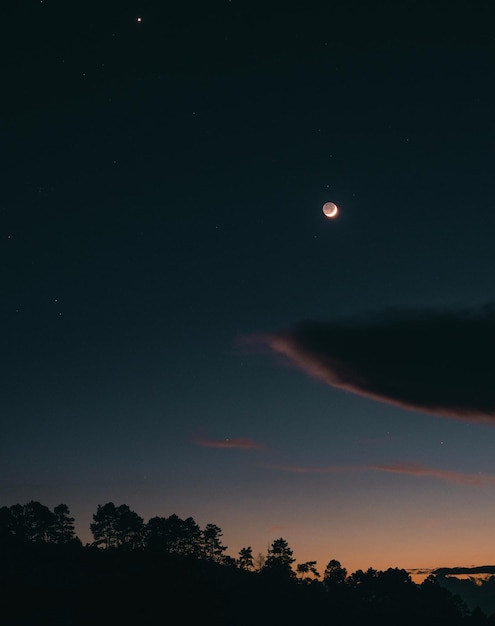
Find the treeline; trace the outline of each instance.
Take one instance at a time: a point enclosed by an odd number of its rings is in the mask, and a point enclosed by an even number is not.
[[[66,544],[77,540],[75,533],[74,518],[71,517],[69,507],[64,504],[60,504],[51,511],[47,506],[35,501],[31,501],[24,505],[17,504],[10,507],[4,506],[0,508],[0,544],[44,543]]]
[[[182,519],[174,514],[167,517],[154,516],[147,522],[126,504],[116,506],[112,501],[97,507],[90,528],[94,541],[85,547],[96,547],[108,550],[133,551],[137,550],[209,560],[218,564],[236,566],[244,570],[278,570],[290,577],[294,576],[292,552],[284,538],[275,540],[265,555],[259,554],[255,557],[250,546],[241,549],[237,558],[226,555],[227,546],[222,543],[223,532],[217,525],[209,523],[202,530],[192,517]],[[52,510],[39,502],[31,501],[24,505],[4,506],[0,509],[0,543],[6,545],[49,544],[66,545],[80,542],[75,533],[74,520],[67,505],[61,503]],[[321,577],[315,568],[316,560],[297,565],[297,573],[309,583],[309,573],[316,578]]]
[[[254,623],[286,626],[317,621],[321,624],[344,624],[348,626],[369,623],[388,625],[414,626],[495,625],[495,615],[488,616],[476,606],[469,606],[430,575],[421,585],[415,584],[407,572],[400,568],[358,570],[349,574],[337,559],[331,559],[320,574],[315,560],[296,564],[292,550],[284,538],[275,539],[264,554],[253,555],[250,545],[242,548],[236,558],[227,555],[220,528],[212,523],[201,529],[192,517],[182,519],[175,514],[168,517],[153,517],[146,522],[125,504],[117,506],[111,502],[98,506],[90,526],[94,541],[84,546],[75,534],[74,521],[67,506],[62,503],[52,510],[34,501],[0,509],[0,622],[14,626],[40,625],[127,624],[139,625],[167,623],[175,613],[182,624],[212,622],[219,626],[242,626]]]

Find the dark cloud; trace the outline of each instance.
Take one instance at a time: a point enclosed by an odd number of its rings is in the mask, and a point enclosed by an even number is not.
[[[491,305],[477,310],[445,311],[411,311],[391,310],[350,320],[322,322],[314,321],[303,322],[286,331],[251,337],[252,341],[269,346],[271,350],[308,373],[337,388],[410,409],[457,418],[494,421],[495,414],[495,308]]]
[[[495,575],[495,565],[486,565],[484,566],[463,567],[445,568],[438,568],[431,571],[432,574],[445,576],[450,575],[480,574],[486,574]]]

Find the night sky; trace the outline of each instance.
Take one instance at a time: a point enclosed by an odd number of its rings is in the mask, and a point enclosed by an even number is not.
[[[492,2],[367,2],[219,0],[161,1],[10,1],[3,7],[1,132],[2,190],[0,205],[1,303],[0,506],[37,500],[52,508],[62,502],[69,506],[82,542],[92,541],[88,526],[99,503],[127,504],[145,519],[173,514],[220,526],[230,556],[246,545],[261,553],[279,536],[286,539],[297,561],[317,560],[320,572],[333,557],[350,571],[371,567],[435,568],[495,563],[495,305],[495,183],[495,42]],[[338,204],[339,216],[329,220],[321,211],[327,200]]]

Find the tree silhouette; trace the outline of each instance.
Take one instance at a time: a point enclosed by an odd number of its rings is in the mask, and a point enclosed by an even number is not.
[[[117,528],[119,545],[131,550],[141,546],[142,542],[144,526],[144,520],[135,512],[131,510],[128,506],[123,504],[118,507],[118,515]]]
[[[107,549],[114,548],[123,548],[133,549],[137,547],[141,544],[144,525],[144,520],[136,513],[130,509],[128,505],[123,504],[117,507],[112,501],[103,505],[98,505],[97,511],[93,516],[93,522],[89,525],[94,538],[93,546],[102,546]]]
[[[465,602],[457,595],[452,594],[448,589],[439,584],[437,578],[433,575],[429,575],[420,586],[420,596],[424,609],[426,615],[438,615],[437,623],[440,625],[454,624],[460,621],[468,612]]]
[[[207,524],[205,528],[202,532],[203,548],[203,553],[206,559],[221,563],[224,558],[223,554],[227,547],[222,545],[220,539],[222,536],[222,532],[220,528],[214,524]]]
[[[168,552],[169,537],[168,522],[167,518],[158,516],[149,519],[144,531],[144,542],[147,549],[152,552]]]
[[[266,557],[263,553],[259,552],[254,559],[254,567],[257,572],[261,572],[263,569],[265,565],[266,561]]]
[[[6,506],[2,506],[0,509],[0,543],[3,544],[9,543],[13,538],[12,523],[12,517],[10,509]]]
[[[184,623],[199,623],[210,610],[219,625],[248,626],[254,616],[245,610],[246,599],[265,606],[261,624],[333,623],[353,626],[378,623],[387,626],[468,626],[495,625],[495,614],[486,614],[469,599],[469,606],[442,584],[439,577],[430,576],[420,585],[415,585],[407,571],[399,568],[358,570],[348,576],[345,568],[335,558],[328,563],[321,584],[314,560],[301,563],[295,568],[302,582],[296,580],[293,554],[285,539],[276,539],[268,549],[266,558],[261,554],[254,560],[251,546],[241,549],[237,560],[225,555],[226,547],[221,544],[222,530],[214,524],[207,524],[203,532],[192,517],[183,520],[177,516],[151,518],[147,524],[126,505],[116,506],[111,502],[98,506],[91,525],[95,545],[119,550],[96,550],[89,546],[74,550],[70,546],[75,538],[74,523],[67,505],[61,503],[52,510],[38,502],[30,501],[26,505],[0,506],[0,576],[2,583],[2,624],[65,624],[154,623],[156,613],[163,609],[161,590],[167,589],[167,610],[183,611]],[[495,578],[485,583],[491,596]],[[126,602],[114,602],[118,593]],[[260,573],[254,573],[255,561]]]
[[[380,571],[370,568],[364,572],[359,569],[348,577],[348,584],[351,589],[353,603],[369,616],[371,622],[410,625],[426,622],[426,616],[421,610],[419,594],[419,589],[412,581],[407,571],[396,568],[390,568],[385,571]]]
[[[28,539],[26,529],[25,521],[24,506],[20,504],[16,504],[10,507],[10,528],[11,534],[15,539],[24,541]]]
[[[56,521],[56,517],[52,511],[44,505],[36,501],[30,501],[24,506],[23,515],[24,531],[25,537],[28,541],[36,543],[45,543],[51,541],[52,537],[52,532]]]
[[[201,530],[192,517],[189,517],[183,520],[174,514],[168,518],[171,534],[172,543],[171,544],[171,552],[178,554],[198,557],[201,553]]]
[[[66,544],[75,539],[75,533],[74,518],[70,516],[70,511],[67,505],[63,504],[60,504],[53,509],[55,519],[52,531],[52,540],[58,544]]]
[[[357,570],[350,575],[347,582],[352,588],[357,589],[372,589],[375,580],[378,575],[378,571],[370,567],[368,570],[364,571],[360,569]]]
[[[346,581],[347,576],[347,572],[346,568],[342,567],[340,561],[333,559],[330,560],[325,569],[323,577],[323,580],[327,588],[334,588],[343,585]]]
[[[309,561],[304,563],[298,564],[296,568],[297,572],[301,575],[300,578],[302,580],[311,581],[312,579],[307,576],[304,579],[304,575],[310,572],[314,575],[315,578],[319,578],[320,576],[319,572],[316,569],[316,561]]]
[[[268,550],[265,564],[263,569],[269,571],[292,578],[296,575],[295,574],[291,566],[295,560],[292,556],[293,552],[288,545],[287,541],[282,538],[274,540]]]
[[[173,513],[169,518],[159,517],[154,517],[149,520],[145,528],[145,543],[148,550],[188,556],[200,557],[203,549],[202,535],[201,530],[192,517],[183,520]]]
[[[254,565],[252,550],[251,546],[247,546],[249,547],[243,548],[239,551],[239,557],[237,562],[240,569],[245,570],[249,570],[253,569]]]
[[[0,507],[0,541],[13,543],[66,543],[75,539],[74,520],[70,515],[69,508],[64,504],[57,505],[53,512],[46,506],[36,501],[31,501],[24,505],[17,504],[10,507]]]
[[[118,515],[117,510],[113,502],[109,502],[104,505],[98,505],[97,511],[93,516],[93,522],[89,525],[94,538],[94,545],[98,546],[102,546],[108,549],[113,548],[118,546],[118,540],[117,521]]]
[[[19,504],[10,507],[4,506],[0,508],[0,538],[3,543],[21,542],[26,540],[26,536],[24,520],[24,507]]]

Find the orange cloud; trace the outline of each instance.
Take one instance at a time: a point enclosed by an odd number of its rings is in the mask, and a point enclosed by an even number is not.
[[[244,437],[246,438],[233,438],[217,439],[195,438],[194,443],[203,447],[220,448],[256,449],[260,449],[264,445],[250,438]]]
[[[495,476],[489,475],[464,473],[428,467],[417,463],[409,463],[400,462],[396,463],[370,466],[369,469],[381,471],[421,476],[430,476],[456,484],[481,486],[486,485],[495,485]]]
[[[297,473],[312,473],[316,474],[329,473],[337,473],[349,471],[378,471],[405,474],[416,476],[434,477],[455,484],[478,486],[495,485],[495,476],[491,475],[475,474],[465,473],[439,469],[426,466],[417,463],[397,462],[397,463],[360,466],[336,466],[310,467],[286,465],[264,465],[267,469],[271,469],[288,472]]]
[[[341,466],[319,467],[310,467],[286,465],[278,465],[264,464],[263,467],[276,470],[294,473],[335,473],[356,470],[362,470],[367,468],[361,466]]]

